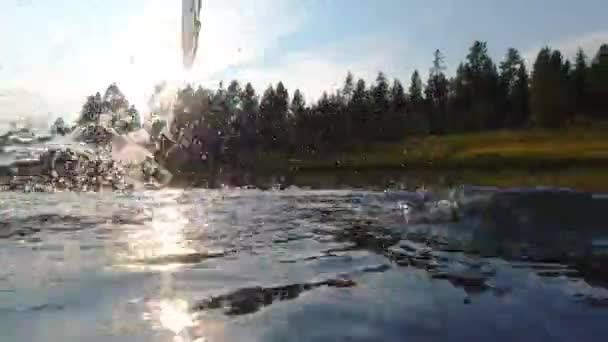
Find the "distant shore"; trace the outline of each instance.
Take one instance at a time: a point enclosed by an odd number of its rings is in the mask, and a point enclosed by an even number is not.
[[[470,183],[495,186],[547,186],[566,187],[589,191],[608,191],[608,130],[604,123],[589,127],[573,127],[557,130],[504,131],[410,138],[398,143],[372,144],[353,146],[345,151],[312,155],[287,156],[278,154],[260,154],[257,162],[261,177],[272,175],[285,175],[296,185],[304,184],[313,186],[317,183],[324,183],[328,186],[350,183],[380,185],[392,181],[399,182],[404,179],[413,182],[438,183]]]
[[[578,126],[555,130],[502,131],[439,136],[411,137],[400,142],[351,145],[341,151],[321,152],[314,154],[289,154],[277,152],[257,152],[253,163],[247,171],[233,170],[224,164],[215,185],[251,185],[263,189],[275,186],[286,187],[291,185],[315,188],[331,188],[352,187],[381,189],[391,186],[414,188],[421,185],[447,187],[462,184],[469,184],[506,187],[533,187],[537,186],[562,187],[594,192],[608,192],[608,125],[600,123],[584,127]],[[178,188],[209,187],[209,174],[205,172],[184,172],[175,174],[169,186]],[[0,185],[8,185],[11,177],[7,172],[0,175]]]

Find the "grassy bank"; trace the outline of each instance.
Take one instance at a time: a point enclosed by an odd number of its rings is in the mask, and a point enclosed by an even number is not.
[[[252,161],[253,165],[248,180],[260,185],[274,184],[278,181],[297,185],[324,188],[347,186],[383,188],[394,181],[409,187],[415,187],[422,184],[444,186],[471,184],[507,187],[548,186],[566,187],[589,191],[608,191],[608,124],[595,124],[591,126],[548,131],[505,131],[443,136],[416,137],[393,143],[353,146],[339,153],[310,155],[289,156],[283,153],[258,151]],[[200,185],[208,175],[201,173],[185,174],[174,176],[174,184]],[[233,171],[226,167],[219,179],[220,183],[230,182]]]
[[[428,178],[433,176],[451,181],[501,186],[526,186],[537,185],[570,187],[579,189],[608,191],[608,125],[603,124],[587,127],[571,127],[567,129],[547,131],[505,131],[443,136],[437,137],[433,136],[408,139],[398,143],[374,144],[353,148],[347,151],[319,156],[300,156],[292,166],[297,166],[299,175],[312,174],[335,173],[384,171],[391,173],[424,175]]]
[[[401,168],[405,167],[426,169],[485,168],[497,169],[507,168],[526,169],[580,166],[608,166],[608,129],[599,128],[574,128],[555,131],[508,131],[442,136],[438,137],[434,136],[408,139],[402,142],[385,144],[372,144],[355,148],[349,151],[316,157],[301,157],[298,164],[301,170],[336,168],[356,169],[377,168]]]

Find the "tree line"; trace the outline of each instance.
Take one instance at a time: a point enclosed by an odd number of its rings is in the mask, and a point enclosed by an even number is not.
[[[134,130],[141,127],[141,118],[135,106],[130,104],[116,83],[112,83],[106,90],[103,96],[98,92],[94,95],[88,96],[84,104],[77,122],[79,125],[98,124],[100,120],[107,119],[112,127],[116,129],[120,132],[126,132]],[[63,123],[63,119],[60,118],[59,120]],[[107,114],[105,118],[103,114]]]
[[[608,45],[603,45],[592,60],[580,49],[572,62],[559,51],[546,47],[540,50],[529,71],[517,49],[509,48],[503,60],[496,64],[490,56],[485,42],[475,41],[453,76],[447,77],[443,53],[439,50],[435,51],[431,68],[426,76],[414,70],[407,91],[399,79],[390,80],[385,73],[379,72],[374,82],[370,84],[348,72],[339,91],[325,92],[313,103],[307,104],[303,93],[297,88],[291,94],[282,82],[269,86],[259,95],[249,82],[243,86],[235,79],[226,89],[221,82],[218,90],[188,87],[180,90],[172,107],[175,119],[167,123],[159,119],[155,124],[157,134],[167,126],[176,137],[185,127],[203,125],[227,136],[233,136],[240,150],[278,151],[303,154],[341,150],[357,144],[398,141],[410,136],[433,135],[499,130],[503,129],[554,128],[563,126],[579,117],[591,119],[608,119]],[[135,126],[141,125],[133,116],[136,111],[113,85],[110,94],[89,97],[81,114],[81,119],[91,120],[104,109],[122,108]]]

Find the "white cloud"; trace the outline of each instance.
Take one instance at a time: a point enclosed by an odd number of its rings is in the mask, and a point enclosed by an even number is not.
[[[0,104],[0,115],[8,115],[12,112],[26,112],[30,110],[31,95],[45,100],[37,102],[41,112],[52,111],[64,115],[68,113],[75,115],[87,95],[104,89],[110,82],[118,82],[128,98],[143,110],[155,84],[164,80],[175,83],[194,81],[204,83],[227,68],[251,64],[276,47],[280,38],[296,31],[301,27],[306,15],[298,1],[284,1],[260,0],[253,3],[247,0],[205,1],[202,14],[203,24],[197,61],[191,70],[183,71],[181,53],[181,11],[179,2],[163,0],[149,0],[141,10],[108,28],[102,37],[89,37],[78,31],[79,27],[64,28],[57,24],[58,29],[50,35],[50,51],[43,51],[53,60],[36,59],[33,65],[23,65],[18,62],[13,63],[14,71],[21,70],[15,78],[1,86],[12,89],[25,89],[27,92],[3,91],[6,101]]]
[[[88,37],[75,27],[59,27],[49,35],[51,61],[37,59],[35,65],[25,65],[23,73],[9,84],[13,89],[26,89],[28,92],[13,92],[7,95],[13,100],[0,102],[0,113],[35,113],[45,117],[49,111],[65,116],[76,115],[87,95],[103,90],[110,82],[117,82],[128,98],[144,112],[155,84],[163,80],[175,85],[191,82],[215,87],[220,79],[235,78],[243,82],[252,82],[260,95],[270,83],[283,81],[292,94],[296,87],[304,92],[308,101],[315,99],[325,90],[331,91],[340,87],[348,69],[371,84],[380,70],[385,71],[390,78],[397,77],[407,86],[412,71],[417,68],[425,78],[433,51],[423,52],[415,48],[401,35],[388,33],[354,37],[322,46],[314,42],[311,46],[293,51],[281,50],[281,39],[304,28],[305,24],[314,25],[314,18],[310,18],[304,1],[246,0],[204,1],[202,28],[197,59],[191,70],[183,71],[180,42],[181,14],[179,2],[163,0],[150,0],[137,12],[122,16],[125,20],[114,20],[103,36]],[[36,110],[31,108],[31,103],[36,103]],[[43,100],[31,101],[32,96]]]
[[[418,68],[423,74],[426,67],[426,56],[417,55],[417,51],[409,47],[407,41],[394,39],[391,34],[360,37],[355,38],[325,47],[318,47],[308,50],[296,51],[286,54],[279,63],[266,66],[254,66],[238,70],[235,78],[244,82],[251,82],[260,95],[269,84],[275,84],[280,80],[288,87],[291,93],[297,88],[304,92],[307,101],[315,100],[325,91],[331,92],[341,88],[347,72],[351,71],[356,79],[363,78],[369,85],[374,82],[379,71],[384,71],[389,79],[398,78],[405,84],[409,83],[409,78],[414,69]],[[409,63],[403,62],[406,57]]]

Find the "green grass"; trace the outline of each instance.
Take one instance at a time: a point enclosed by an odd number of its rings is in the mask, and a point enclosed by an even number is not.
[[[437,137],[433,136],[408,139],[400,143],[374,144],[353,150],[316,157],[300,158],[299,169],[352,168],[358,169],[375,168],[393,168],[404,167],[428,169],[481,168],[524,168],[563,167],[575,165],[608,165],[608,130],[602,128],[573,128],[555,131],[508,131],[455,135]]]
[[[350,186],[369,187],[382,189],[386,187],[390,181],[395,181],[410,189],[414,189],[419,186],[424,185],[430,188],[437,187],[442,188],[456,185],[465,184],[505,187],[519,187],[542,186],[570,188],[594,192],[608,192],[608,168],[578,168],[574,167],[569,169],[549,170],[530,172],[526,170],[504,170],[498,171],[476,170],[410,170],[406,168],[397,170],[375,170],[355,171],[343,169],[333,170],[306,170],[296,173],[294,178],[295,184],[313,187],[332,187],[346,185]]]
[[[573,169],[549,171],[534,173],[533,174],[513,171],[503,173],[487,174],[471,174],[470,176],[464,175],[462,181],[467,183],[503,187],[549,186],[571,188],[587,191],[608,191],[608,168],[583,168],[581,169]]]
[[[290,156],[286,153],[257,151],[253,161],[254,173],[261,178],[268,176],[286,176],[297,184],[302,184],[311,186],[344,184],[381,187],[391,180],[400,180],[410,184],[447,185],[464,183],[505,187],[524,186],[553,186],[573,188],[590,191],[608,191],[608,123],[594,123],[585,127],[579,126],[556,130],[505,131],[438,136],[416,137],[393,143],[380,143],[351,147],[340,152],[319,154],[315,156],[305,155]]]
[[[452,135],[438,137],[434,136],[407,139],[401,142],[362,146],[338,153],[328,154],[313,157],[299,156],[297,162],[290,165],[297,166],[299,174],[347,173],[351,171],[366,172],[385,171],[400,174],[425,174],[429,177],[450,178],[457,182],[509,187],[514,186],[556,186],[598,191],[608,191],[608,123],[596,123],[586,127],[581,126],[558,130],[507,131]]]

